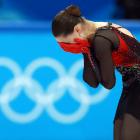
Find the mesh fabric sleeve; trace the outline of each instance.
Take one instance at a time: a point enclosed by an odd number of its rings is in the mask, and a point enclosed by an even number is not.
[[[95,57],[96,57],[98,64],[101,77],[101,83],[105,88],[110,89],[114,87],[116,81],[115,74],[115,69],[112,58],[112,44],[109,40],[104,38],[105,37],[97,36],[96,36],[93,43]]]
[[[88,55],[84,53],[82,53],[84,58],[84,64],[83,75],[83,79],[86,83],[92,87],[97,87],[99,83],[97,79],[95,71],[94,71],[90,62],[88,58]]]

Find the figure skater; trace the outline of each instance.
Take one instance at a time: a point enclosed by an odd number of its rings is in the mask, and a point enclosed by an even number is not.
[[[136,37],[132,35],[130,31],[119,25],[114,23],[108,22],[96,22],[89,20],[82,16],[79,8],[75,5],[70,5],[56,15],[52,21],[52,32],[60,46],[64,51],[73,53],[77,54],[79,53],[83,54],[84,61],[83,80],[90,86],[96,88],[100,83],[106,88],[111,90],[115,85],[116,81],[115,74],[115,69],[117,69],[122,75],[123,88],[116,112],[114,120],[114,140],[140,140],[140,44]]]

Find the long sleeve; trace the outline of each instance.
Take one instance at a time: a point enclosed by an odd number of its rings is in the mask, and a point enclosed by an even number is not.
[[[88,58],[87,54],[83,53],[84,61],[83,77],[83,79],[86,83],[92,87],[96,88],[97,87],[99,83],[97,79],[95,71],[94,71],[90,62]]]
[[[115,74],[115,69],[112,58],[112,43],[107,39],[101,36],[96,36],[93,43],[94,51],[95,51],[94,53],[96,58],[98,62],[101,78],[101,83],[105,88],[110,89],[114,87],[116,81]]]

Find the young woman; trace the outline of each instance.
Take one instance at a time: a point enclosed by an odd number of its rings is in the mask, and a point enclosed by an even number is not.
[[[64,51],[75,53],[82,53],[84,58],[83,80],[93,87],[97,87],[100,82],[105,88],[110,89],[114,87],[116,81],[115,74],[115,67],[122,75],[123,85],[122,94],[119,102],[114,120],[114,140],[140,140],[140,66],[140,44],[136,38],[132,35],[130,31],[116,24],[108,22],[95,22],[88,20],[82,16],[79,7],[74,5],[70,5],[64,10],[59,12],[54,18],[52,22],[52,32],[58,42]]]

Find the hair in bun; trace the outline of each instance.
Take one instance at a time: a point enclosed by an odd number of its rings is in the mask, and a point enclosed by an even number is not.
[[[62,10],[58,13],[56,15],[52,21],[52,32],[54,36],[65,35],[67,35],[73,32],[74,28],[74,26],[78,24],[79,23],[85,23],[85,21],[83,17],[81,15],[80,9],[79,7],[74,5],[71,5],[67,7],[63,10]]]
[[[72,5],[71,5],[67,7],[66,6],[65,11],[66,13],[72,16],[79,17],[81,17],[81,12],[78,6]]]

